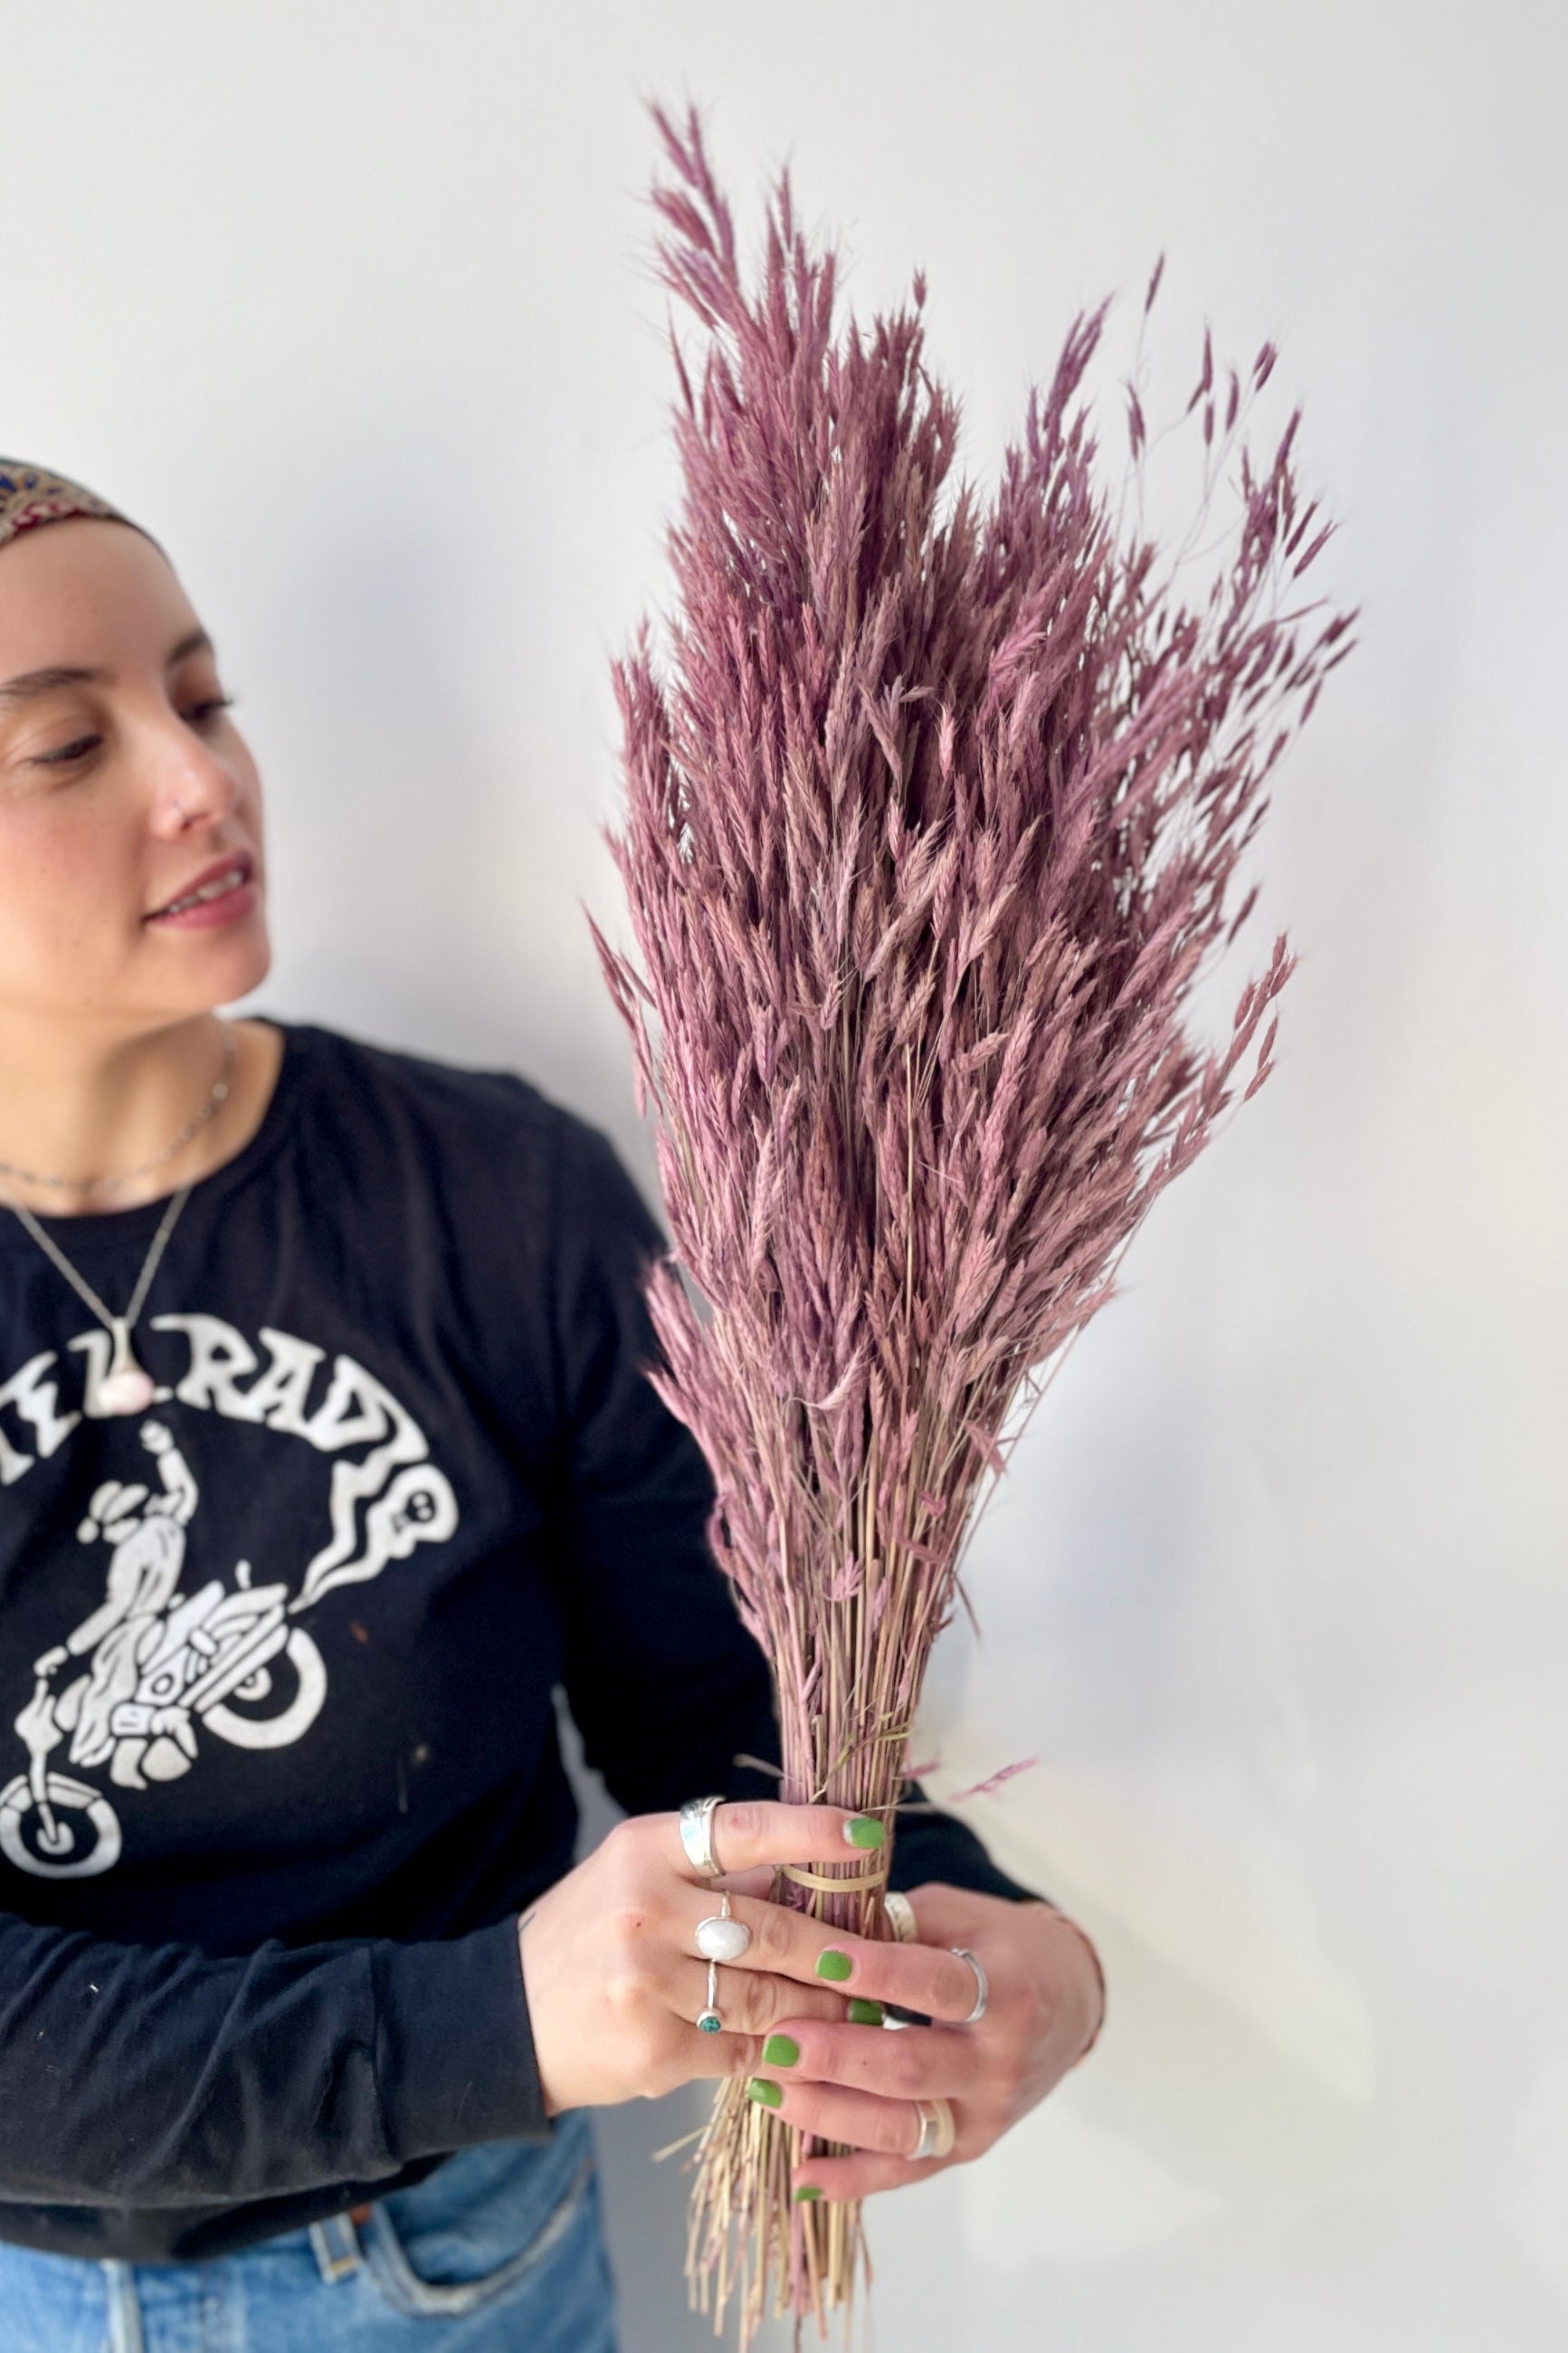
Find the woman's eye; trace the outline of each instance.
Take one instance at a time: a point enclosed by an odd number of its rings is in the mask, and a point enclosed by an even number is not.
[[[93,732],[46,754],[36,755],[33,764],[48,766],[68,765],[84,758],[103,743],[101,733]],[[201,699],[183,714],[190,725],[205,725],[232,707],[235,699],[232,695],[220,694]]]
[[[220,694],[215,697],[205,698],[193,707],[188,716],[194,723],[202,723],[219,713],[232,707],[235,698],[230,695]]]
[[[34,764],[46,765],[67,765],[81,758],[101,743],[102,737],[95,733],[75,740],[53,752],[37,756]]]

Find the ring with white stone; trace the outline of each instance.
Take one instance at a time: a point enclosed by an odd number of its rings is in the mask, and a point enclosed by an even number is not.
[[[959,2023],[965,2026],[978,2022],[984,2015],[988,2000],[988,1980],[983,1966],[977,1957],[966,1948],[949,1948],[955,1956],[968,1962],[976,1976],[976,1998],[971,2012]]]
[[[913,2161],[946,2157],[953,2147],[956,2135],[953,2113],[948,2100],[939,2099],[915,2101],[920,2125],[920,2137],[910,2157]]]
[[[724,1800],[722,1795],[712,1795],[683,1803],[679,1815],[679,1835],[689,1862],[702,1875],[713,1878],[721,1875],[721,1867],[714,1855],[712,1842],[712,1819],[714,1811]]]
[[[752,1931],[746,1924],[732,1917],[729,1894],[721,1894],[721,1914],[708,1916],[699,1922],[694,1932],[694,1939],[699,1954],[712,1962],[736,1962],[745,1954],[752,1941]]]

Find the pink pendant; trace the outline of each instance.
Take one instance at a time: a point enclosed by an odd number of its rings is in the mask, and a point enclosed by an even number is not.
[[[98,1402],[101,1410],[108,1415],[127,1415],[142,1411],[154,1398],[154,1382],[144,1370],[133,1365],[109,1375],[100,1384],[98,1392]]]
[[[152,1378],[136,1362],[131,1348],[129,1329],[123,1319],[116,1319],[111,1326],[113,1350],[110,1371],[99,1387],[98,1398],[100,1410],[108,1415],[127,1415],[141,1412],[153,1400],[155,1386]]]

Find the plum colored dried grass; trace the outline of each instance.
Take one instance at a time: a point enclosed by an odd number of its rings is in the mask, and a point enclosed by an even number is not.
[[[1076,320],[987,508],[966,483],[941,505],[957,440],[958,404],[922,364],[922,277],[911,310],[834,335],[836,256],[798,231],[786,171],[769,203],[762,280],[750,294],[694,108],[683,127],[652,109],[677,184],[654,186],[659,274],[706,331],[701,371],[689,370],[672,328],[683,508],[668,538],[679,594],[663,676],[645,622],[614,677],[624,727],[625,835],[605,834],[626,887],[641,971],[589,926],[636,1051],[637,1108],[656,1100],[658,1159],[674,1258],[649,1270],[648,1309],[665,1358],[647,1377],[703,1447],[718,1492],[708,1536],[775,1675],[786,1799],[842,1803],[894,1822],[925,1663],[958,1596],[959,1559],[1014,1404],[1113,1291],[1119,1258],[1159,1191],[1204,1148],[1249,1055],[1247,1100],[1268,1074],[1278,996],[1294,965],[1283,934],[1241,995],[1222,1049],[1200,1051],[1181,1018],[1205,959],[1229,945],[1258,893],[1229,909],[1237,869],[1268,804],[1261,786],[1349,644],[1350,612],[1301,630],[1321,604],[1279,609],[1332,529],[1299,501],[1291,453],[1300,409],[1261,474],[1241,444],[1236,541],[1202,602],[1185,605],[1153,541],[1121,527],[1151,445],[1137,382],[1129,381],[1123,497],[1113,513],[1078,395],[1110,303]],[[688,2270],[717,2327],[738,2290],[743,2342],[768,2309],[847,2316],[866,2250],[858,2205],[792,2202],[789,2167],[816,2144],[725,2084],[700,2148]],[[1206,509],[1275,349],[1219,387],[1208,333],[1197,388]],[[780,1881],[778,1893],[840,1928],[882,1934],[881,1888],[848,1863],[837,1888]]]

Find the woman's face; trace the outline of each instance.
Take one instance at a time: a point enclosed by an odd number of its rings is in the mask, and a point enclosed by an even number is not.
[[[151,1025],[235,1001],[260,983],[271,961],[264,913],[260,786],[256,766],[225,705],[216,657],[165,557],[143,534],[113,521],[78,517],[31,527],[0,550],[0,1013],[124,1017]],[[189,911],[162,912],[215,873],[238,866],[246,881]]]

